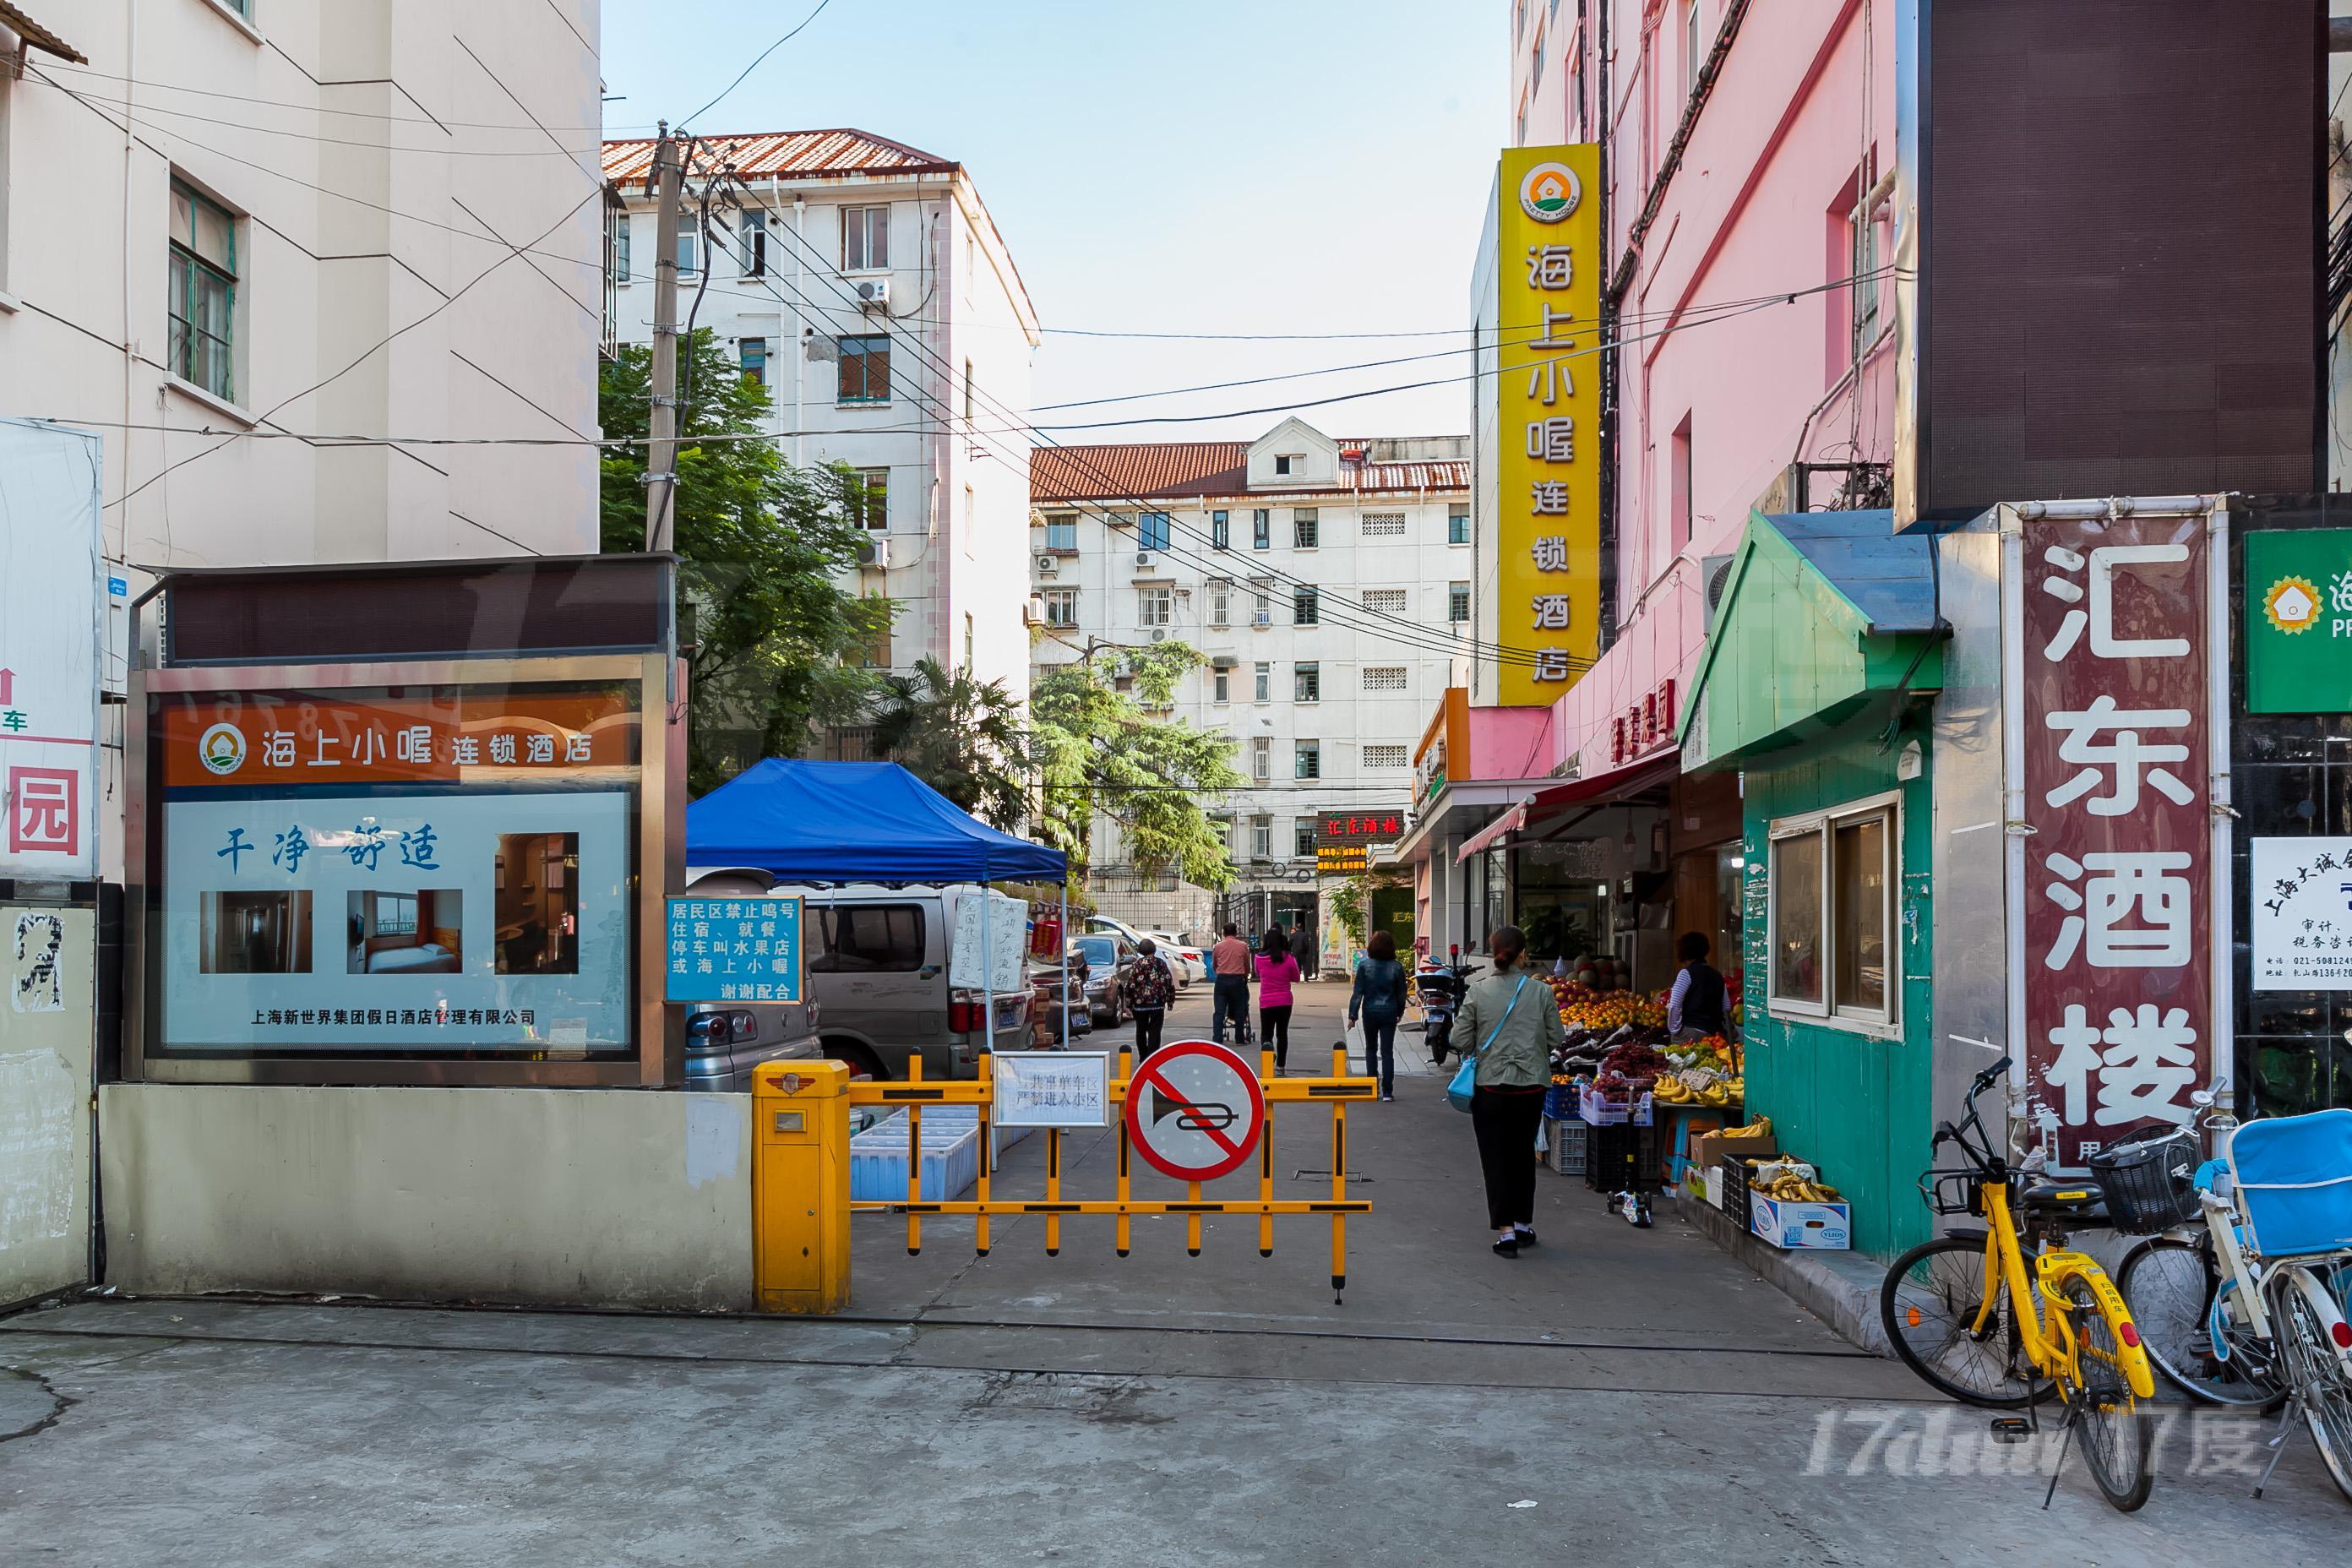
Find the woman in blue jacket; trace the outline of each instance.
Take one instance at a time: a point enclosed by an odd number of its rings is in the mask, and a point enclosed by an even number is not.
[[[1387,931],[1375,931],[1367,942],[1367,956],[1357,969],[1349,1006],[1349,1024],[1355,1025],[1360,1014],[1365,1037],[1365,1071],[1380,1079],[1380,1098],[1384,1101],[1393,1100],[1394,1034],[1405,1005],[1408,978],[1404,966],[1396,959],[1394,939]]]

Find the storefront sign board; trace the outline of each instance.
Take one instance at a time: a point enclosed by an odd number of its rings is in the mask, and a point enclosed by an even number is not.
[[[2352,837],[2256,837],[2250,842],[2252,989],[2257,992],[2352,991]]]
[[[2217,855],[2212,759],[2226,757],[2226,715],[2212,668],[2228,646],[2218,530],[2202,514],[2047,520],[2018,523],[2004,557],[2004,691],[2012,811],[2009,872],[2011,1053],[2023,1063],[2028,1108],[2057,1164],[2070,1168],[2121,1133],[2150,1121],[2189,1121],[2189,1094],[2227,1070],[2214,953],[2227,952],[2226,856]]]
[[[2256,713],[2352,712],[2352,529],[2265,530],[2246,534],[2244,542],[2245,632],[2248,710]]]
[[[96,773],[102,566],[100,552],[100,441],[86,433],[0,420],[0,789],[5,821],[0,824],[0,877],[43,880],[88,879],[97,874],[100,801]]]
[[[1600,421],[1601,384],[1600,288],[1606,263],[1599,236],[1601,161],[1596,145],[1578,144],[1508,150],[1500,159],[1497,202],[1498,366],[1496,393],[1499,415],[1496,641],[1504,653],[1498,689],[1502,706],[1542,706],[1555,701],[1599,656],[1601,622]]]

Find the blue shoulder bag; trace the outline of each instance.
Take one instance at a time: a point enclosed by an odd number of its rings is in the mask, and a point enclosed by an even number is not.
[[[1496,1024],[1477,1050],[1467,1055],[1447,1087],[1446,1093],[1450,1104],[1458,1110],[1468,1112],[1475,1091],[1477,1062],[1484,1050],[1489,1047],[1515,1009],[1528,979],[1523,973],[1504,1015]]]

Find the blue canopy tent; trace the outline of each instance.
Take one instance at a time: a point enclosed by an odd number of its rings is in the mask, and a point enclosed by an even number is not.
[[[1067,866],[1064,853],[996,830],[975,819],[898,764],[768,759],[687,807],[687,861],[693,865],[753,868],[789,882],[942,882],[1064,879]]]
[[[687,862],[691,867],[754,868],[786,882],[987,883],[1003,880],[1066,880],[1066,858],[1063,852],[1001,832],[979,821],[897,763],[767,759],[687,806]],[[982,919],[983,973],[994,975],[989,934],[993,921]],[[993,1037],[993,986],[984,986],[989,1012],[984,1037]],[[1063,985],[1064,1040],[1068,1038],[1066,986]],[[1062,927],[1068,929],[1066,890]]]

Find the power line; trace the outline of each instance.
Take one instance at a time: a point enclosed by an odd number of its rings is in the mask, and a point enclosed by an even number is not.
[[[393,142],[340,138],[194,113],[144,102],[134,107],[146,113],[165,115],[266,135],[286,137],[321,144],[357,147],[371,151],[446,156],[505,158],[517,157],[541,158],[559,154],[574,163],[597,150],[567,148],[504,150],[409,146]],[[99,98],[95,101],[129,115],[134,106],[127,102]],[[165,127],[151,127],[170,134],[180,134]],[[515,130],[528,131],[533,128],[525,125]]]
[[[693,120],[709,110],[730,95],[762,63],[780,47],[811,25],[830,5],[831,0],[820,0],[814,9],[796,26],[763,50],[715,98],[690,115],[682,117],[675,122],[682,126],[690,126]]]
[[[1350,608],[1344,611],[1335,608],[1328,618],[1333,624],[1385,637],[1394,643],[1452,658],[1466,657],[1498,665],[1517,665],[1532,668],[1562,661],[1543,659],[1534,649],[1518,649],[1498,643],[1490,647],[1472,636],[1465,657],[1462,640],[1410,619],[1367,608],[1363,614],[1376,620],[1359,618]],[[1268,563],[1258,569],[1292,584],[1295,593],[1303,588],[1315,595],[1318,623],[1323,619],[1320,586],[1272,568]],[[916,353],[952,382],[954,371],[919,340],[908,342]],[[836,270],[788,227],[783,232],[819,263],[819,277]],[[1169,553],[1182,553],[1213,574],[1220,570],[1213,558],[1188,549],[1181,552],[1170,547]],[[1016,420],[1020,417],[990,395],[972,390],[974,401],[987,403],[999,416]],[[1170,524],[1215,549],[1214,542],[1186,522],[1180,524],[1171,518]],[[1073,459],[1101,481],[1117,489],[1113,481],[1080,458]],[[856,305],[854,298],[828,280],[827,285],[846,304]],[[1069,450],[1040,432],[1041,438],[1068,458],[1074,457]],[[1594,661],[1578,657],[1564,661],[1574,668],[1589,668]],[[1111,526],[1108,514],[1098,507],[1093,510],[1107,527]],[[782,303],[782,296],[763,278],[762,283]],[[794,294],[805,307],[816,308],[794,289]],[[1143,510],[1143,503],[1129,497],[1129,502]],[[978,442],[979,433],[971,430],[971,438]],[[894,342],[900,341],[897,332],[889,333]],[[914,393],[920,402],[923,394]]]
[[[1412,647],[1425,652],[1444,654],[1449,658],[1467,657],[1496,664],[1522,665],[1532,668],[1544,661],[1532,650],[1515,649],[1503,645],[1493,645],[1492,649],[1474,637],[1468,640],[1466,655],[1463,641],[1411,619],[1368,609],[1362,613],[1367,616],[1377,617],[1377,622],[1358,617],[1352,606],[1343,609],[1335,605],[1326,612],[1322,605],[1319,586],[1276,571],[1272,574],[1290,583],[1294,589],[1306,588],[1317,594],[1318,622],[1324,622],[1387,637],[1391,644]],[[885,328],[894,342],[904,342],[915,355],[952,380],[954,371],[918,339],[904,339]],[[1183,555],[1213,575],[1221,569],[1216,560],[1190,549],[1180,550],[1165,545],[1168,553]],[[1004,461],[1003,450],[981,440],[980,431],[968,430],[968,437]],[[906,384],[908,392],[918,403],[937,406],[911,380]],[[1003,416],[1018,418],[992,398],[975,393],[975,401],[985,401]],[[1181,526],[1186,533],[1213,546],[1213,542],[1188,523],[1179,525],[1171,519],[1171,528]],[[799,292],[795,287],[794,296],[803,307],[831,314]],[[764,276],[760,281],[780,302],[790,303]],[[828,282],[845,304],[856,305],[854,298]],[[941,428],[954,430],[955,420],[941,411]],[[1098,506],[1092,509],[1107,527],[1111,526],[1108,513]],[[1573,667],[1585,668],[1592,662],[1580,658],[1567,661]],[[795,236],[794,240],[814,257],[815,253]],[[821,268],[830,270],[829,265],[818,257]],[[1025,457],[1020,466],[1025,477]],[[1108,483],[1107,477],[1096,474]]]
[[[376,111],[339,109],[318,104],[232,93],[142,78],[133,78],[44,61],[39,68],[65,75],[93,79],[131,86],[310,113],[457,129],[518,132],[541,128],[534,123],[497,122],[443,120],[428,115],[396,115]],[[612,131],[646,129],[650,126],[598,124],[552,128],[574,133],[587,133],[608,139]],[[126,100],[99,99],[113,107],[130,107]]]
[[[472,240],[506,248],[506,243],[488,234],[453,226],[338,191],[252,161],[124,112],[123,119],[163,135],[171,136],[191,147],[304,189],[406,221]],[[40,81],[80,103],[118,132],[128,128],[110,118],[102,100],[97,100],[45,75],[43,66],[29,67],[27,79]],[[600,268],[604,266],[602,259],[524,247],[521,253]],[[170,154],[151,145],[148,150],[169,162]]]

